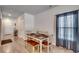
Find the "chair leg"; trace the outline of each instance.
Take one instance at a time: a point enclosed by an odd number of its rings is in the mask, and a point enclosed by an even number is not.
[[[50,46],[50,51],[52,51],[52,46]]]
[[[49,46],[47,46],[47,51],[49,54]]]
[[[38,52],[40,52],[40,49],[38,45]]]
[[[35,47],[33,47],[33,54],[35,51]]]

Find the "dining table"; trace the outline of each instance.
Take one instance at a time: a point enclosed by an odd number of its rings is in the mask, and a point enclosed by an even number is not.
[[[49,37],[50,36],[42,33],[29,33],[31,34],[27,34],[27,37],[34,39],[38,41],[39,41],[40,46],[39,51],[41,54],[43,52],[42,49],[43,46],[42,43],[45,39],[49,44]],[[47,47],[47,52],[49,52],[49,45]]]

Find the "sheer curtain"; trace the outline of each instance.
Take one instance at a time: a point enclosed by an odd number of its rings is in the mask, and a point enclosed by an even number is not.
[[[76,51],[77,46],[76,48],[77,44],[76,46],[77,42],[76,44],[78,32],[78,11],[73,11],[71,12],[66,13],[58,15],[57,16],[57,21],[56,25],[57,23],[56,28],[56,38],[57,36],[56,40],[56,44],[57,46],[61,46],[68,49],[73,49],[71,50]]]

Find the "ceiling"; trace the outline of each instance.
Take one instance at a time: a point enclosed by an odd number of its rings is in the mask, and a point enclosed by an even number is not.
[[[15,12],[20,13],[27,13],[35,15],[36,14],[40,13],[49,9],[52,8],[56,7],[56,5],[1,5],[0,7],[5,11],[9,12],[13,12],[17,13]]]

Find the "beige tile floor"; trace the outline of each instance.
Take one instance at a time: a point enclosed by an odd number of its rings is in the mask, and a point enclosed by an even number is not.
[[[23,40],[19,39],[15,41],[14,41],[11,43],[6,44],[2,46],[0,46],[0,53],[29,53],[28,49],[27,51],[27,46],[25,49],[25,45]],[[73,51],[72,50],[68,50],[64,48],[60,47],[52,46],[52,49],[51,47],[50,53],[73,53]],[[42,51],[45,53],[47,51]],[[37,51],[34,52],[39,53]]]

